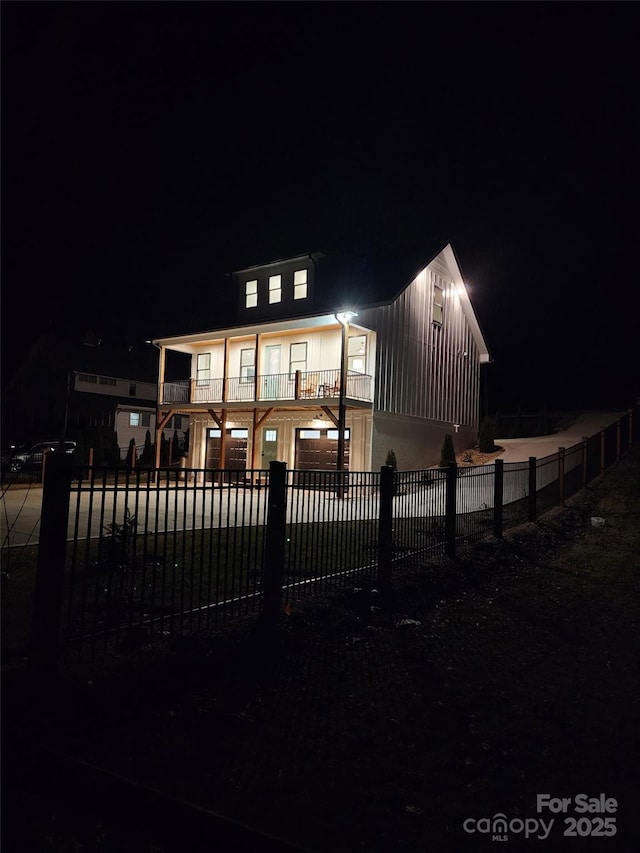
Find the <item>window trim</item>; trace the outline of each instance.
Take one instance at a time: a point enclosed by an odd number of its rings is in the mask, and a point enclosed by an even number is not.
[[[256,363],[255,358],[255,348],[242,348],[240,351],[240,382],[244,384],[255,382],[255,367]],[[245,356],[247,353],[251,354],[251,360],[246,363],[244,362]]]
[[[211,352],[202,352],[197,354],[196,361],[196,384],[199,385],[210,382],[211,375],[210,377],[211,366]],[[203,363],[206,358],[206,367],[200,367],[202,359]]]
[[[282,301],[282,274],[270,275],[268,280],[269,304],[276,304]]]
[[[245,281],[245,308],[249,309],[257,307],[258,303],[258,279],[253,279]]]
[[[291,342],[289,349],[289,375],[290,379],[295,379],[295,375],[296,371],[306,372],[307,368],[308,352],[308,341],[301,341],[297,342]],[[293,359],[293,347],[304,346],[304,359]],[[294,367],[294,365],[303,365],[300,367]]]
[[[293,276],[293,296],[294,300],[306,299],[308,295],[308,270],[305,268],[299,270],[295,270]]]
[[[433,323],[439,326],[443,326],[444,310],[444,286],[439,283],[438,281],[434,280],[433,285],[432,312]],[[438,301],[437,296],[438,291],[440,295],[440,301]]]

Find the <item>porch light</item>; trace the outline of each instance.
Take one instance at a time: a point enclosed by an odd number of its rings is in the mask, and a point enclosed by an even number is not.
[[[335,314],[336,318],[341,324],[343,328],[350,323],[353,318],[358,316],[357,312],[349,310],[343,312],[339,312]]]

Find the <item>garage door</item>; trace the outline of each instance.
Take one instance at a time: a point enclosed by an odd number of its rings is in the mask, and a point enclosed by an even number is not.
[[[226,429],[225,458],[225,470],[246,470],[248,434],[248,429],[236,428]],[[207,432],[206,465],[207,469],[219,469],[220,465],[221,443],[221,429],[209,428]],[[214,477],[208,470],[206,480],[211,481]],[[229,473],[224,478],[229,479]]]
[[[338,445],[338,429],[296,429],[296,438],[295,467],[296,471],[337,471]],[[326,478],[297,474],[296,479],[297,485],[318,486],[325,483]],[[344,461],[343,469],[348,472],[349,464],[349,444],[350,432],[347,428],[345,432]]]

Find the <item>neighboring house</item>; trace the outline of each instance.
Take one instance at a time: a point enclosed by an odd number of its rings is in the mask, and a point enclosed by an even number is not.
[[[118,431],[125,421],[117,413],[122,406],[135,410],[152,410],[154,417],[151,429],[155,430],[155,415],[157,395],[157,350],[147,345],[137,347],[106,344],[90,334],[81,339],[50,333],[40,337],[26,353],[16,374],[3,390],[2,421],[3,440],[15,444],[26,444],[63,435],[70,439],[82,441],[85,450],[96,442],[99,434],[105,448],[116,436],[120,445],[128,445],[130,434]]]
[[[122,457],[126,455],[132,438],[135,442],[138,458],[144,449],[147,430],[150,432],[151,441],[155,442],[156,428],[156,410],[154,401],[153,408],[138,406],[131,404],[117,404],[115,411],[115,428]],[[178,435],[179,446],[184,447],[185,433],[189,426],[189,415],[175,414],[165,426],[165,436],[167,440],[173,439],[175,430]]]
[[[265,468],[271,460],[284,460],[291,468],[359,471],[378,470],[392,448],[401,470],[437,465],[444,437],[449,432],[459,448],[473,446],[478,436],[481,365],[489,361],[489,354],[451,245],[447,245],[430,259],[396,266],[336,255],[309,254],[239,270],[231,275],[238,294],[238,325],[154,340],[160,351],[159,390],[160,431],[176,413],[190,417],[190,465],[197,468]],[[177,381],[165,380],[164,365],[168,351],[188,354],[191,364],[190,374]],[[344,446],[339,442],[342,424]]]

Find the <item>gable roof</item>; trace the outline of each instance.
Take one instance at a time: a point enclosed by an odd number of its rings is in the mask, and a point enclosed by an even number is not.
[[[275,326],[305,318],[326,316],[345,309],[358,311],[390,304],[412,283],[419,274],[437,258],[441,256],[456,287],[465,315],[478,346],[481,361],[490,361],[487,346],[465,286],[460,266],[450,242],[427,255],[422,249],[404,253],[401,257],[390,254],[338,250],[294,254],[267,262],[238,268],[227,276],[236,279],[255,271],[296,261],[312,261],[315,267],[315,284],[313,305],[305,304],[275,318],[257,320],[252,324],[233,322],[211,328],[206,332],[198,331],[193,335],[204,341],[210,332],[237,329],[255,329],[264,324]],[[177,334],[156,339],[157,343],[176,343],[180,338],[193,337],[186,334]]]

